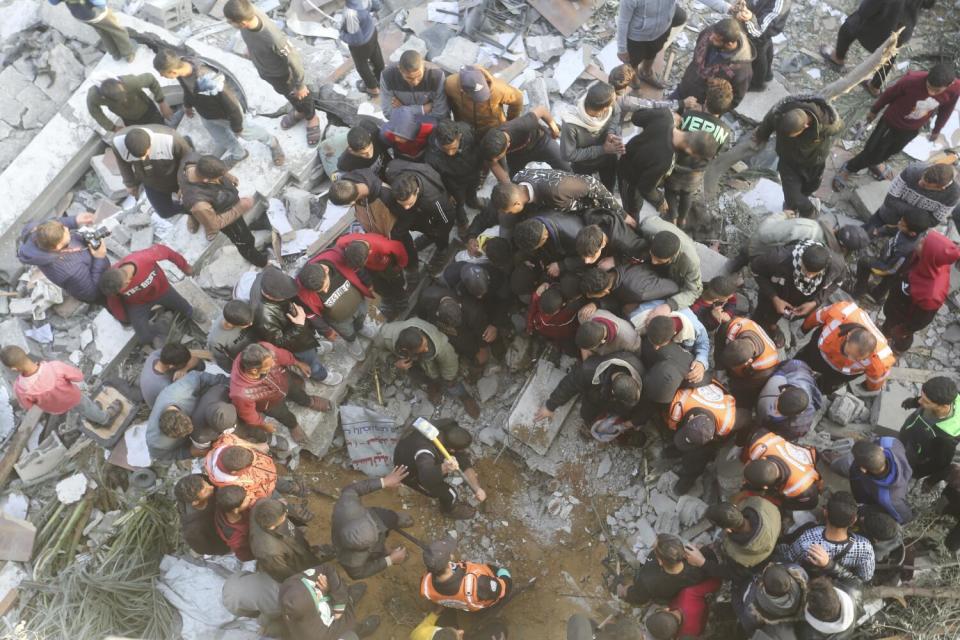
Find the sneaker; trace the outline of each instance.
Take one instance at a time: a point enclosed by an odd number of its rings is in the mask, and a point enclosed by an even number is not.
[[[472,519],[476,514],[476,509],[468,504],[464,503],[457,503],[448,511],[443,513],[446,516],[455,520],[465,520]]]
[[[123,404],[119,399],[113,401],[105,410],[107,417],[107,419],[103,426],[111,426],[114,421],[123,411]]]
[[[320,396],[310,396],[310,403],[309,408],[316,411],[326,411],[330,410],[332,405],[329,400]],[[301,443],[305,440],[305,436],[302,441],[297,438],[297,434],[291,429],[291,435],[297,443]],[[295,429],[300,430],[299,433],[303,433],[299,425]]]
[[[353,605],[356,606],[367,592],[367,585],[363,582],[357,582],[348,586],[348,596]]]
[[[271,437],[269,444],[269,448],[276,454],[284,454],[290,450],[290,445],[287,439],[274,433]],[[293,429],[300,429],[300,427],[298,426]]]
[[[476,419],[480,416],[480,408],[476,399],[468,395],[466,395],[461,398],[461,402],[466,412],[471,418]]]
[[[691,490],[696,480],[696,476],[680,476],[674,485],[673,489],[676,496],[680,496],[684,495]]]
[[[318,354],[322,356],[331,352],[334,350],[334,346],[331,341],[325,340],[319,340],[316,350]]]
[[[354,632],[359,638],[363,638],[371,636],[376,631],[380,624],[380,617],[376,615],[372,615],[367,617],[355,627]]]
[[[326,377],[321,380],[318,380],[319,383],[328,386],[336,386],[340,384],[343,380],[343,375],[337,372],[328,370]]]
[[[352,341],[345,341],[346,349],[349,355],[353,358],[359,361],[364,359],[366,354],[365,350],[358,340]]]

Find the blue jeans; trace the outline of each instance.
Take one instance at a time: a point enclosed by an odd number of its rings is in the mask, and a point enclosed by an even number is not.
[[[309,365],[311,369],[311,379],[319,381],[326,379],[328,372],[324,365],[320,361],[320,356],[314,348],[309,350],[295,353],[295,356],[301,361]]]

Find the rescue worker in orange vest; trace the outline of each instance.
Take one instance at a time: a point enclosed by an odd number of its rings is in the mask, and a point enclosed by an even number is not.
[[[772,374],[780,359],[776,345],[759,324],[748,318],[738,317],[720,326],[717,335],[715,361],[728,372],[731,394],[736,398],[737,406],[744,407],[753,407],[763,386]]]
[[[467,562],[453,562],[452,557],[456,549],[456,542],[447,537],[431,542],[423,552],[423,558],[427,571],[421,579],[421,593],[427,600],[444,607],[471,612],[489,610],[502,604],[510,593],[513,585],[511,574],[507,569],[492,565]]]
[[[744,488],[748,491],[758,493],[786,511],[807,511],[817,508],[823,482],[816,468],[817,453],[815,448],[800,445],[787,441],[781,436],[765,430],[759,430],[754,435],[749,446],[745,449]]]
[[[673,443],[664,448],[664,456],[681,458],[675,470],[679,477],[674,487],[677,496],[686,494],[716,454],[718,446],[738,429],[747,423],[751,414],[750,410],[738,411],[733,397],[715,380],[697,387],[687,388],[678,388],[685,373],[680,367],[670,367],[671,363],[661,363],[650,370],[653,375],[644,379],[644,391],[647,399],[656,402],[657,387],[672,388],[676,391],[667,402],[660,402],[663,423],[667,433],[673,433]],[[654,390],[646,390],[647,385],[652,385]]]
[[[896,359],[885,338],[865,312],[852,302],[839,302],[816,310],[807,317],[802,326],[804,333],[816,329],[809,343],[796,354],[795,358],[804,361],[819,375],[817,386],[825,395],[834,392],[845,383],[865,374],[865,379],[857,391],[861,393],[876,393],[881,390]]]

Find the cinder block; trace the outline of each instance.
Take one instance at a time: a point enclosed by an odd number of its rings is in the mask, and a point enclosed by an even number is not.
[[[182,296],[196,309],[200,310],[206,317],[204,323],[196,323],[205,333],[209,332],[212,321],[220,312],[220,307],[193,279],[188,277],[181,280],[173,285],[177,292]]]
[[[36,536],[36,528],[31,522],[0,512],[0,539],[4,540],[0,548],[0,560],[5,560],[19,562],[27,562],[31,560],[34,540]]]
[[[91,166],[97,175],[100,181],[102,189],[107,198],[114,200],[124,197],[127,193],[122,177],[118,170],[112,170],[109,165],[103,154],[99,156],[94,156],[91,160]]]
[[[67,458],[67,450],[56,434],[50,434],[36,449],[23,453],[14,468],[23,482],[28,484],[54,471]]]

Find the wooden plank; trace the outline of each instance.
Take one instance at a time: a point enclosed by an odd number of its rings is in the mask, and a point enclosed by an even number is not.
[[[0,462],[0,487],[4,486],[28,441],[31,434],[44,414],[38,406],[34,405],[24,416],[17,430],[12,438],[8,441],[4,455]]]
[[[532,6],[565,37],[569,37],[589,19],[604,0],[585,0],[581,1],[559,0],[528,0],[528,3]]]

